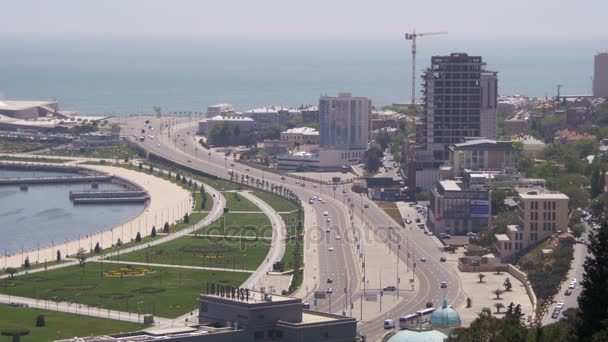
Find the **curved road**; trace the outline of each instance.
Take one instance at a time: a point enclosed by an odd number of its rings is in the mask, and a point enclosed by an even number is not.
[[[411,266],[415,262],[415,272],[418,279],[419,288],[414,298],[408,302],[385,311],[378,320],[370,322],[360,322],[362,334],[369,337],[378,336],[382,333],[382,323],[380,318],[394,318],[412,313],[425,307],[425,303],[430,300],[437,306],[445,293],[452,306],[459,306],[465,299],[457,274],[450,268],[438,261],[442,253],[437,245],[427,236],[422,234],[417,227],[411,228],[402,228],[372,201],[365,197],[350,192],[347,186],[334,187],[327,185],[318,185],[312,182],[297,182],[287,176],[283,181],[280,175],[253,168],[234,162],[222,153],[206,150],[193,139],[197,123],[181,118],[162,118],[128,118],[125,133],[135,142],[143,127],[146,131],[146,140],[140,144],[148,150],[186,165],[200,169],[225,179],[229,179],[228,168],[239,174],[247,174],[259,179],[263,179],[290,189],[305,203],[312,196],[322,197],[327,202],[323,204],[315,201],[313,207],[317,215],[317,221],[321,227],[306,227],[307,239],[314,238],[315,245],[307,247],[306,253],[317,253],[319,258],[316,274],[316,290],[324,291],[331,286],[333,290],[331,301],[331,312],[337,312],[346,306],[351,293],[355,299],[360,292],[362,283],[361,266],[355,255],[355,239],[368,238],[381,239],[394,254],[409,241],[410,258],[401,249],[400,258]],[[331,220],[332,228],[330,233],[325,232],[323,211],[327,211]],[[329,300],[319,300],[317,310],[329,310]],[[364,221],[365,227],[351,227],[351,217]],[[440,289],[439,285],[441,281],[446,281],[449,285],[447,289]],[[312,303],[312,289],[308,290],[309,295],[304,299]],[[335,235],[342,236],[341,244],[336,242]],[[333,284],[327,284],[327,278],[332,278]],[[419,262],[423,255],[428,262]],[[349,198],[354,207],[348,208]],[[150,124],[144,125],[145,120],[150,120]],[[350,289],[345,294],[344,288]],[[154,130],[149,129],[151,124]]]

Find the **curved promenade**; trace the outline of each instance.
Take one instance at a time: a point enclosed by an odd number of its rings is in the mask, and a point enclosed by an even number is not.
[[[31,265],[56,260],[57,250],[61,251],[62,258],[76,254],[79,249],[92,250],[98,241],[102,248],[109,248],[119,240],[128,242],[135,238],[138,232],[144,237],[151,234],[152,226],[156,226],[158,230],[165,222],[174,223],[192,210],[192,201],[190,192],[166,180],[141,172],[134,171],[118,167],[106,166],[87,165],[86,167],[112,175],[124,178],[147,190],[151,198],[149,204],[142,213],[130,221],[103,231],[68,240],[65,236],[57,236],[52,243],[38,249],[31,249],[26,251],[0,256],[0,268],[13,267],[20,267],[28,256]]]

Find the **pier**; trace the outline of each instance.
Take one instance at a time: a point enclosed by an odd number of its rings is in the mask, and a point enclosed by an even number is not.
[[[72,200],[74,204],[96,204],[119,203],[141,203],[145,202],[149,199],[149,195],[146,191],[132,190],[112,190],[110,191],[70,191],[70,200]]]
[[[44,177],[40,177],[8,178],[0,179],[0,186],[13,185],[22,185],[41,184],[76,183],[108,182],[112,180],[112,176],[108,175],[75,175],[73,176],[64,176]]]

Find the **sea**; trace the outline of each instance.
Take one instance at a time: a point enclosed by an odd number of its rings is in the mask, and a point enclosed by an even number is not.
[[[240,111],[263,105],[277,105],[291,107],[317,103],[320,95],[350,92],[356,95],[370,97],[376,106],[410,101],[411,44],[398,34],[393,39],[363,40],[278,40],[266,39],[250,40],[183,37],[129,37],[18,35],[2,34],[0,38],[0,99],[56,99],[62,109],[77,111],[85,115],[109,115],[122,116],[153,112],[153,106],[160,106],[164,113],[204,112],[207,106],[216,103],[231,103]],[[422,37],[418,41],[417,74],[429,66],[431,56],[460,52],[482,56],[489,70],[498,71],[500,95],[521,94],[536,97],[555,96],[557,84],[562,84],[562,94],[589,94],[591,90],[594,53],[608,49],[608,38],[534,40],[532,33],[529,39],[454,39],[449,36]]]

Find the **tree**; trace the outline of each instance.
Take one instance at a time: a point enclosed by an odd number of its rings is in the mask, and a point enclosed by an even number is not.
[[[10,329],[6,330],[1,330],[0,335],[12,337],[12,342],[20,342],[20,340],[21,336],[25,336],[29,334],[30,332],[29,330],[25,329]]]
[[[572,233],[576,238],[581,237],[581,236],[585,231],[585,226],[579,222],[572,227]]]
[[[583,278],[581,282],[582,289],[578,299],[579,309],[579,313],[576,325],[576,332],[577,336],[580,341],[587,341],[592,339],[595,334],[601,334],[601,331],[606,329],[606,323],[608,319],[608,296],[606,296],[606,292],[608,277],[608,222],[605,216],[598,231],[591,231],[589,235],[589,240],[587,248],[589,254],[586,258],[583,266],[584,270]]]
[[[18,274],[18,269],[14,267],[8,267],[3,271],[7,274],[9,274],[10,278],[14,278],[14,276],[17,272]]]
[[[479,342],[525,342],[528,332],[526,328],[519,319],[515,319],[513,315],[506,315],[502,318],[493,317],[489,308],[484,308],[477,318],[471,324],[469,328],[456,328],[451,337],[446,341],[468,342],[472,341]]]
[[[363,158],[364,167],[367,172],[372,174],[377,172],[382,164],[383,152],[378,144],[373,145],[364,153]]]
[[[189,224],[189,215],[187,212],[184,216],[183,221],[184,219],[184,223]]]
[[[138,232],[135,239],[136,242],[141,242],[142,238],[140,232]]]
[[[504,304],[499,302],[498,303],[494,303],[493,305],[496,309],[496,313],[498,314],[500,313],[500,309],[504,308]]]
[[[500,295],[504,293],[504,290],[500,289],[497,289],[491,292],[496,295],[496,299],[498,300],[500,299]]]
[[[59,262],[62,260],[61,251],[59,250],[57,250],[56,257],[56,261]]]
[[[82,248],[81,248],[77,251],[76,258],[78,259],[80,268],[81,267],[84,267],[86,259],[86,251]]]
[[[504,282],[503,285],[505,287],[505,291],[511,291],[512,287],[512,282],[511,284],[510,278],[507,277]]]
[[[506,193],[505,191],[500,189],[495,189],[497,190],[492,190],[491,195],[491,201],[492,215],[502,212],[505,206],[504,201],[506,197]]]
[[[163,230],[165,233],[169,233],[170,227],[168,222],[167,221],[164,225]]]
[[[43,315],[38,315],[36,319],[35,327],[44,327],[46,325],[45,320],[45,316]]]
[[[375,140],[377,144],[379,144],[383,151],[387,149],[390,142],[391,142],[391,138],[388,132],[384,130],[380,130]]]
[[[157,234],[155,226],[153,226],[151,232],[151,237],[154,237],[152,238],[156,237]]]
[[[30,264],[29,256],[25,258],[24,265],[23,265],[26,269],[31,267],[31,262]]]
[[[99,254],[101,251],[101,247],[99,243],[100,242],[97,242],[94,248],[94,252],[97,254]]]
[[[479,273],[478,275],[479,279],[479,283],[483,283],[483,279],[487,276],[482,273]]]

